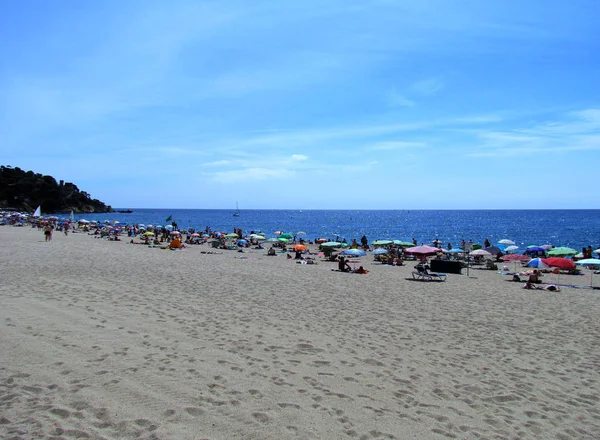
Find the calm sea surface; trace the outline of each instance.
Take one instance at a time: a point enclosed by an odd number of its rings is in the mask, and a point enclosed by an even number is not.
[[[568,246],[579,250],[584,246],[592,245],[594,249],[600,248],[600,210],[426,210],[420,211],[380,210],[241,210],[238,217],[233,216],[234,210],[201,210],[135,209],[133,213],[91,214],[77,214],[74,218],[101,221],[118,221],[122,224],[140,224],[165,225],[167,217],[171,216],[181,229],[188,228],[203,229],[208,226],[217,231],[231,232],[235,228],[242,228],[244,234],[254,231],[263,231],[268,236],[274,236],[275,231],[296,233],[302,231],[306,233],[305,238],[314,239],[319,237],[332,238],[359,239],[364,233],[370,242],[377,239],[395,239],[411,241],[414,236],[418,242],[430,244],[437,237],[445,244],[451,242],[456,248],[463,239],[482,244],[486,237],[493,243],[505,238],[515,241],[522,251],[528,245],[552,244],[556,246]]]

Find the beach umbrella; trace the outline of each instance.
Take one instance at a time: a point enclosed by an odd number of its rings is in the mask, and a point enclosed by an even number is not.
[[[227,238],[239,238],[238,234],[234,233],[229,233],[224,236]]]
[[[307,235],[306,234],[306,232],[302,231],[298,231],[296,234],[296,235],[301,236]]]
[[[449,250],[445,251],[448,253],[464,253],[465,251],[465,250],[458,248],[454,248]]]
[[[246,245],[248,243],[247,240],[243,239],[239,239],[238,241],[237,239],[237,244],[244,245]]]
[[[505,248],[505,252],[512,252],[517,250],[518,248],[519,247],[514,245],[510,245]]]
[[[167,225],[166,224],[165,229],[171,231],[173,230],[173,226],[171,225]]]
[[[277,242],[280,241],[276,238],[269,238],[265,241],[273,243],[273,242]]]
[[[549,244],[545,244],[541,246],[540,247],[547,251],[551,249],[553,249],[553,245]]]
[[[600,248],[595,250],[592,252],[595,253],[600,254]]]
[[[371,243],[373,245],[379,246],[384,245],[388,245],[393,244],[393,241],[391,240],[376,240]]]
[[[198,237],[201,235],[197,233],[193,233],[192,235],[191,233],[191,237]]]
[[[349,243],[345,242],[341,242],[340,245],[340,247],[349,247],[350,245]]]
[[[144,235],[148,236],[152,236],[155,235],[154,232],[145,232]]]
[[[483,249],[493,255],[497,255],[504,252],[497,246],[490,246]]]
[[[341,247],[342,243],[333,241],[329,242],[324,242],[320,244],[320,246],[325,247],[333,248],[337,247]]]
[[[549,266],[567,270],[574,269],[575,265],[573,261],[565,258],[558,257],[554,257],[552,258],[547,258],[543,259],[543,262]]]
[[[515,245],[515,242],[511,240],[507,239],[503,239],[498,241],[499,244],[508,245]]]
[[[470,253],[471,256],[492,256],[492,253],[484,249],[477,249],[471,252]]]
[[[408,254],[415,255],[426,256],[430,255],[434,255],[441,251],[441,249],[440,248],[436,248],[428,245],[422,245],[420,246],[412,247],[404,249],[404,252]]]
[[[573,256],[578,254],[580,252],[576,250],[568,247],[557,247],[552,249],[547,252],[547,255],[555,257]]]
[[[286,238],[280,237],[276,239],[278,240],[277,241],[285,243],[288,243],[290,240]]]
[[[210,237],[210,235],[205,233],[201,235],[201,237],[206,238]]]
[[[520,254],[510,254],[502,257],[503,262],[504,261],[526,261],[530,260],[530,257]]]
[[[549,269],[550,267],[549,265],[544,262],[542,258],[535,258],[528,262],[527,265],[528,267],[532,267],[540,269]]]
[[[327,242],[327,239],[323,238],[318,238],[320,239],[316,239],[315,242],[316,243],[323,243]]]
[[[537,246],[528,246],[524,253],[526,254],[531,253],[545,253],[545,249],[541,247]]]
[[[282,231],[275,231],[274,233],[275,235],[279,235],[283,233]]]
[[[594,270],[597,270],[600,266],[600,259],[588,258],[589,259],[584,259],[576,261],[575,264],[579,266],[583,266],[586,267],[592,271],[590,275],[590,287],[592,287],[593,283],[593,278]]]
[[[81,219],[77,221],[80,223],[84,223],[87,224],[91,222],[85,219]]]
[[[171,230],[170,235],[179,235],[182,234],[178,231],[172,231]]]
[[[388,252],[388,250],[384,248],[376,248],[378,249],[374,249],[372,252],[373,255],[378,255],[387,254]]]
[[[414,245],[414,243],[406,241],[397,240],[393,240],[393,244],[397,245],[397,246],[405,248],[408,247],[413,247]]]
[[[285,238],[289,240],[293,239],[293,234],[289,233],[284,233],[279,235],[280,238]]]
[[[306,251],[306,246],[299,244],[297,244],[293,246],[293,248],[294,250],[299,252]]]
[[[362,250],[358,249],[347,249],[343,251],[339,254],[352,256],[354,257],[358,257],[365,256],[366,254],[366,252]]]

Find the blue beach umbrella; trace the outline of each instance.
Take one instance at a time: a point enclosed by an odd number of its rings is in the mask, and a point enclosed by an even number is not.
[[[357,257],[365,256],[366,254],[366,252],[362,250],[358,249],[347,249],[341,252],[342,255],[347,255]]]
[[[373,250],[372,254],[374,255],[378,255],[387,254],[388,252],[388,250],[384,248],[378,248],[374,250]]]
[[[445,251],[448,253],[464,253],[465,251],[465,250],[458,248],[454,248],[449,250]]]
[[[239,239],[238,241],[237,239],[237,243],[241,245],[246,245],[248,243],[247,240],[243,239]]]

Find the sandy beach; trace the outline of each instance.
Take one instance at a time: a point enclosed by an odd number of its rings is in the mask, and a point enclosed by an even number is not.
[[[172,251],[98,239],[84,234],[60,235],[47,244],[41,232],[30,228],[0,227],[1,301],[0,437],[4,439],[403,439],[600,439],[600,300],[598,290],[564,287],[560,293],[524,289],[494,271],[471,270],[441,283],[409,281],[414,263],[398,268],[375,263],[370,255],[360,262],[371,273],[362,275],[331,271],[336,266],[317,257],[317,265],[305,265],[281,255],[267,258],[266,251],[249,249],[241,253],[198,246]],[[590,286],[590,270],[583,276],[562,276],[560,283]]]

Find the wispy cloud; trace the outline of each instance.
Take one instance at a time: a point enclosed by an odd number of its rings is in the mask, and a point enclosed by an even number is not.
[[[435,77],[433,78],[427,78],[416,82],[410,86],[409,90],[417,94],[424,96],[431,96],[435,95],[444,88],[444,84],[443,80],[439,77]]]
[[[395,107],[413,107],[416,105],[415,101],[408,98],[404,95],[400,93],[394,88],[388,93],[387,97],[387,101],[390,106]]]
[[[550,154],[587,151],[600,151],[600,109],[587,109],[579,111],[571,112],[565,115],[559,120],[555,120],[539,123],[533,123],[531,127],[518,127],[505,131],[476,131],[479,142],[478,148],[467,153],[467,156],[476,157],[492,157],[523,156],[542,153],[546,155]]]

